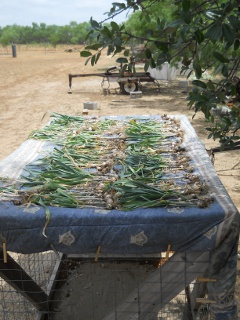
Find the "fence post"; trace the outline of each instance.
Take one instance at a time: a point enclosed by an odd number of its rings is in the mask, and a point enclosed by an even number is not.
[[[17,57],[16,49],[16,45],[12,45],[12,57]]]

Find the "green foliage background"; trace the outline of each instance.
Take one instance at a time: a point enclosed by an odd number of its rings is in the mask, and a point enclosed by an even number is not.
[[[54,46],[58,44],[83,44],[88,31],[87,30],[90,26],[90,22],[85,22],[79,23],[72,21],[67,25],[63,26],[51,25],[47,25],[43,23],[38,24],[33,22],[32,26],[28,26],[10,25],[0,28],[0,45],[19,44],[29,44],[44,43],[48,43]]]

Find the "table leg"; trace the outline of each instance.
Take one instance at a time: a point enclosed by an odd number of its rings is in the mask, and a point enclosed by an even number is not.
[[[7,256],[7,263],[4,262],[4,258],[3,251],[0,251],[0,277],[6,281],[10,285],[18,292],[20,293],[27,299],[40,311],[49,311],[49,302],[48,296],[34,281],[21,267],[8,253]]]

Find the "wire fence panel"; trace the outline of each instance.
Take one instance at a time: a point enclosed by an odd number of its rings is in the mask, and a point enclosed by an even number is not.
[[[174,254],[169,260],[163,253],[154,256],[142,255],[121,256],[117,255],[96,258],[92,254],[61,256],[61,261],[54,251],[47,252],[27,255],[13,253],[9,254],[39,286],[48,296],[48,303],[49,309],[44,312],[39,312],[31,302],[21,293],[13,289],[11,285],[0,278],[0,320],[7,320],[63,320],[67,319],[76,320],[123,320],[127,319],[152,320],[176,320],[180,319],[199,320],[210,320],[214,319],[210,312],[209,303],[196,304],[196,301],[190,301],[191,295],[197,287],[195,297],[207,298],[206,286],[198,286],[196,275],[208,267],[208,259],[206,255],[202,258],[199,254],[190,261],[188,255],[186,261],[182,260],[183,255]],[[191,283],[187,283],[192,278]]]

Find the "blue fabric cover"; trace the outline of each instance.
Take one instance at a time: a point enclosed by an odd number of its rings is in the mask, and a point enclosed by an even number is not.
[[[0,206],[1,215],[0,216],[1,234],[7,241],[8,250],[24,253],[30,253],[43,251],[51,249],[50,245],[53,244],[58,251],[66,253],[95,253],[100,244],[102,253],[155,253],[165,251],[170,243],[172,251],[184,251],[190,249],[194,251],[208,251],[215,247],[217,233],[207,236],[204,234],[209,230],[221,223],[224,219],[224,213],[219,204],[215,203],[208,209],[189,208],[185,208],[182,213],[178,213],[168,212],[165,208],[140,209],[129,212],[114,210],[109,211],[89,208],[81,209],[50,207],[51,218],[46,230],[47,239],[42,234],[46,219],[45,214],[45,208],[39,207],[35,213],[25,212],[23,207],[15,206],[11,203],[1,203]]]

